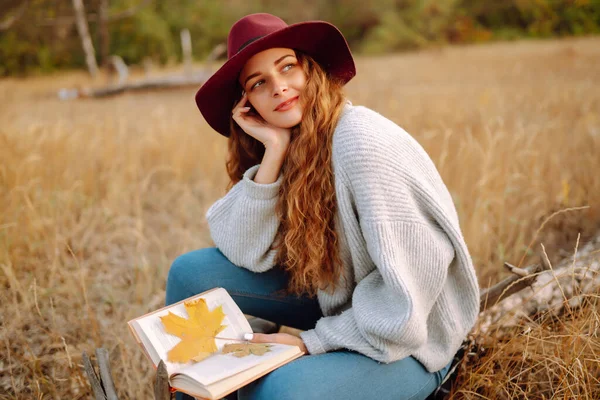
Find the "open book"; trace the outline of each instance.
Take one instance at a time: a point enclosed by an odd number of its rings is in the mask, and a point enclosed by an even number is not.
[[[161,359],[164,361],[169,377],[170,386],[195,397],[210,399],[219,399],[304,354],[298,346],[273,343],[268,352],[259,356],[252,354],[239,358],[230,353],[226,354],[221,353],[222,347],[229,343],[242,344],[244,333],[253,333],[245,316],[224,288],[215,288],[134,319],[128,322],[131,332],[156,368]],[[185,318],[189,318],[183,303],[203,298],[210,311],[221,305],[225,316],[221,324],[227,326],[216,335],[227,339],[214,339],[218,351],[198,362],[176,363],[167,361],[167,353],[182,339],[167,332],[160,318],[170,312]]]

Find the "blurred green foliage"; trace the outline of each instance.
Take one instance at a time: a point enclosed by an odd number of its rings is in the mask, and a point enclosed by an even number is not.
[[[203,59],[215,45],[226,42],[227,33],[232,24],[244,15],[255,12],[267,12],[280,16],[289,24],[310,19],[326,20],[336,25],[344,33],[354,52],[372,54],[418,48],[449,43],[468,43],[495,40],[511,40],[524,37],[543,38],[558,36],[598,34],[600,30],[600,0],[307,0],[296,2],[282,2],[278,0],[244,1],[240,0],[84,0],[89,27],[98,60],[102,62],[111,54],[120,55],[127,64],[141,63],[147,57],[159,63],[179,62],[181,58],[180,31],[185,28],[190,29],[195,59]],[[12,25],[0,31],[0,75],[24,74],[34,72],[48,72],[62,68],[84,67],[84,56],[76,27],[71,0],[30,0],[29,5]],[[19,12],[22,0],[4,0],[0,5],[0,27]],[[105,36],[98,17],[103,2],[108,6]],[[135,10],[130,15],[112,18],[128,10]]]

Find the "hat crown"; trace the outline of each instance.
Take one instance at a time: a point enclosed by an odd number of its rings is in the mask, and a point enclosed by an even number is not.
[[[227,50],[229,59],[241,50],[246,45],[259,38],[289,26],[283,20],[276,16],[265,13],[257,13],[248,15],[237,21],[232,27],[229,33]]]

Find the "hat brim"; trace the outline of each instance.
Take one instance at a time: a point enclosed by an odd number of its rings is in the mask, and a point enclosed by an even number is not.
[[[308,21],[290,25],[252,42],[225,62],[198,90],[195,96],[196,105],[207,122],[211,127],[224,136],[229,137],[229,121],[238,90],[237,79],[246,62],[255,54],[266,49],[277,47],[291,48],[305,52],[315,59],[319,64],[333,76],[337,77],[345,84],[356,75],[356,71],[354,61],[348,45],[342,33],[333,25],[324,21]]]

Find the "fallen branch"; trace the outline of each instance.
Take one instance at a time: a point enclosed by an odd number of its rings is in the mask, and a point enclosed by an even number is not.
[[[522,269],[514,266],[506,262],[504,266],[511,271],[514,275],[507,278],[491,287],[481,291],[480,300],[480,313],[495,305],[500,301],[531,286],[539,274],[542,270],[542,265],[536,264]]]
[[[69,89],[63,88],[58,91],[58,97],[62,100],[68,100],[78,98],[100,98],[119,94],[129,91],[138,91],[162,89],[169,89],[187,87],[197,87],[203,84],[210,77],[211,73],[208,69],[205,69],[194,72],[191,68],[191,39],[189,33],[182,32],[182,47],[184,52],[185,70],[183,74],[172,75],[152,78],[148,77],[139,81],[128,82],[129,72],[128,68],[121,57],[114,55],[110,57],[110,61],[115,69],[118,73],[118,82],[104,87],[97,88]],[[213,61],[225,52],[227,48],[222,44],[215,46],[205,61],[209,63]],[[74,4],[82,0],[73,0]]]
[[[479,332],[486,332],[499,321],[502,320],[502,326],[506,327],[519,324],[520,317],[536,315],[541,312],[550,312],[556,315],[566,312],[578,307],[586,296],[595,295],[600,287],[600,260],[593,256],[595,249],[600,248],[600,233],[580,250],[576,250],[572,257],[564,260],[557,266],[552,266],[543,246],[541,246],[540,257],[540,263],[541,271],[520,279],[527,281],[526,287],[531,287],[531,292],[517,291],[509,298],[505,295],[497,301],[490,301],[492,288],[481,293],[488,296],[487,306],[483,307],[480,317]],[[482,295],[482,304],[485,304],[484,299]]]
[[[93,97],[97,98],[110,96],[120,94],[127,91],[139,91],[159,89],[170,89],[191,86],[195,87],[204,83],[210,75],[205,72],[201,72],[187,76],[172,76],[162,77],[134,82],[128,82],[115,84],[100,88],[72,89],[62,89],[59,93],[60,99],[75,98],[84,98]]]

